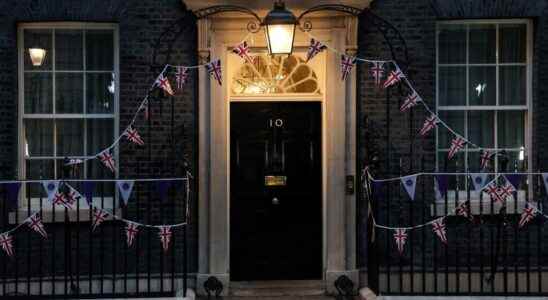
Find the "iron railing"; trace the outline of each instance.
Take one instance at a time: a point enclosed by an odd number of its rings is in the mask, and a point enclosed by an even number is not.
[[[187,227],[180,223],[189,225],[189,177],[170,179],[165,199],[161,199],[156,179],[136,179],[128,204],[124,205],[113,180],[67,180],[62,183],[59,192],[66,194],[68,185],[72,186],[81,193],[82,197],[74,202],[71,210],[51,203],[48,199],[40,181],[22,180],[19,200],[9,203],[6,189],[0,189],[0,209],[0,233],[13,229],[35,213],[39,213],[48,235],[46,240],[24,224],[12,233],[14,254],[10,258],[0,247],[0,298],[5,299],[12,297],[21,299],[38,298],[84,298],[107,297],[172,296],[179,291],[186,294],[188,267],[188,256]],[[143,225],[169,225],[180,224],[172,229],[172,237],[168,250],[164,252],[158,233],[158,227],[147,227]],[[126,220],[142,224],[132,246],[126,243]],[[104,209],[110,216],[93,231],[92,226],[94,208]],[[89,206],[83,191],[83,183],[92,181],[96,184],[92,193],[93,203]]]
[[[415,200],[411,201],[398,180],[384,184],[375,192],[368,189],[364,181],[363,200],[369,204],[376,223],[393,227],[405,227],[426,223],[441,216],[448,215],[445,219],[448,243],[444,245],[432,230],[432,226],[425,226],[419,229],[407,231],[408,235],[403,255],[398,252],[392,230],[375,228],[371,216],[367,222],[369,243],[367,248],[369,284],[380,294],[419,295],[548,295],[548,243],[542,242],[547,236],[547,216],[541,213],[547,200],[541,173],[525,175],[518,188],[502,207],[494,203],[488,195],[475,191],[466,169],[450,176],[448,193],[441,199],[435,200],[434,189],[434,179],[432,174],[420,176],[418,180]],[[535,218],[521,229],[518,225],[526,201],[536,206],[539,211]],[[469,202],[474,222],[451,213],[457,205],[465,201]],[[370,167],[371,174],[377,178],[406,175],[400,163],[400,172],[383,173],[381,168]],[[418,160],[418,170],[427,170],[431,164],[426,153]],[[519,171],[512,168],[508,173]],[[492,173],[490,180],[498,175]]]

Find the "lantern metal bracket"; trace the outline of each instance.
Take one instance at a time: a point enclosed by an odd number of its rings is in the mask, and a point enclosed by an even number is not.
[[[368,9],[362,9],[346,5],[332,4],[325,4],[312,7],[301,13],[297,18],[299,28],[304,32],[312,31],[312,23],[307,20],[302,20],[305,16],[311,13],[322,11],[335,11],[358,17],[362,17],[360,20],[376,28],[383,36],[387,43],[392,55],[392,57],[406,72],[409,62],[409,58],[407,46],[405,40],[399,31],[391,23],[376,15]],[[403,50],[403,57],[396,55],[397,50]],[[396,44],[401,44],[398,46],[394,45]]]
[[[193,12],[197,20],[198,19],[202,19],[215,14],[230,12],[237,12],[245,14],[252,16],[256,20],[250,21],[247,25],[247,30],[252,33],[256,33],[260,30],[262,22],[261,18],[254,12],[246,7],[234,5],[217,5],[208,7],[197,10]]]

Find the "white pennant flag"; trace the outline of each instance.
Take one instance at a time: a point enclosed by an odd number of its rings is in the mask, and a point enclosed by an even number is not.
[[[58,180],[52,180],[50,181],[42,181],[42,184],[46,192],[48,200],[51,202],[58,191],[60,183]]]
[[[121,195],[121,196],[126,206],[134,185],[134,181],[132,180],[118,180],[116,183]]]
[[[409,196],[410,196],[411,200],[414,200],[415,195],[416,183],[417,175],[411,175],[409,176],[405,176],[401,178],[401,182]]]
[[[486,182],[488,174],[486,173],[472,173],[471,172],[470,177],[474,186],[475,191],[480,192],[483,188],[487,182]]]
[[[542,173],[543,180],[546,191],[547,195],[548,193],[548,173]]]

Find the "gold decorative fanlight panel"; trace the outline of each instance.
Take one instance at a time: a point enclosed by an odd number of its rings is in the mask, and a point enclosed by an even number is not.
[[[233,96],[271,95],[288,94],[321,95],[321,74],[317,74],[318,61],[323,59],[319,55],[307,63],[302,55],[297,54],[280,56],[272,56],[265,54],[255,55],[252,63],[247,62],[243,63],[240,59],[240,65],[236,68],[232,77],[231,92]]]

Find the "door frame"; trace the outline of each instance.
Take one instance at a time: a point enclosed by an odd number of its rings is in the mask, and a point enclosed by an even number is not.
[[[354,281],[355,286],[359,286],[359,274],[356,264],[356,194],[346,194],[346,175],[356,176],[356,72],[355,67],[344,83],[340,78],[340,56],[330,51],[326,51],[321,54],[325,59],[325,84],[322,92],[322,110],[323,208],[323,276],[328,292],[336,292],[333,284],[339,276],[345,275]],[[198,270],[196,287],[198,294],[204,294],[203,283],[211,276],[215,276],[225,286],[223,293],[227,293],[230,287],[230,206],[229,169],[230,161],[229,101],[318,101],[318,97],[295,97],[291,96],[271,97],[229,97],[230,77],[225,78],[222,86],[210,78],[206,71],[200,67],[198,91],[199,156],[198,177]],[[221,58],[223,75],[231,73],[228,57],[233,46],[239,43],[246,35],[247,18],[216,17],[198,20],[198,47],[201,63],[213,58]],[[339,49],[344,49],[351,53],[356,50],[357,30],[357,18],[344,16],[336,17],[331,16],[314,19],[315,28],[312,33],[320,39]],[[310,38],[302,32],[296,32],[295,41],[296,49],[306,49]],[[253,38],[255,47],[266,47],[263,35],[255,34]]]

